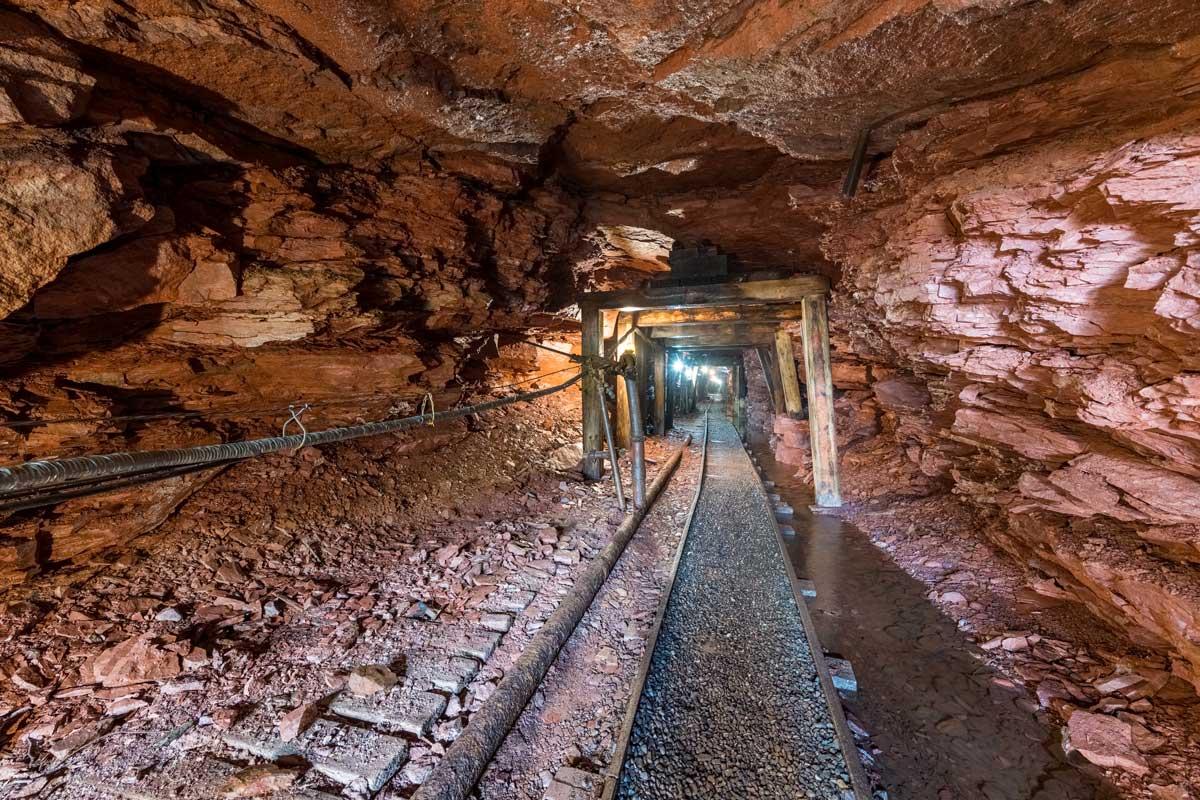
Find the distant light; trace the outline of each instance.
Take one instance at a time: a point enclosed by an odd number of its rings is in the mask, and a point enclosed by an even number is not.
[[[694,366],[689,366],[691,367],[687,367],[685,373],[688,380],[694,380],[698,373],[698,367]]]
[[[673,362],[672,366],[673,372],[682,372],[685,368],[685,363],[682,359],[678,359]]]

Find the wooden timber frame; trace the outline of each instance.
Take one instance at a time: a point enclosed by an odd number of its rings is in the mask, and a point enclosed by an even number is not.
[[[826,305],[830,284],[821,275],[797,275],[792,277],[696,284],[667,283],[636,289],[585,294],[580,300],[584,359],[600,357],[604,310],[615,311],[635,329],[639,394],[645,396],[652,381],[655,402],[642,404],[643,409],[653,408],[654,431],[661,436],[669,427],[668,391],[674,354],[707,353],[739,359],[746,351],[755,350],[763,368],[775,412],[801,417],[807,397],[816,505],[823,507],[841,506]],[[583,437],[585,454],[599,453],[602,434],[598,395],[601,379],[591,374],[584,379]],[[792,340],[784,325],[797,322],[801,325],[805,390],[802,394]],[[601,458],[590,456],[585,461],[585,472],[590,479],[599,479],[604,471]],[[744,394],[744,372],[736,372],[737,392]]]

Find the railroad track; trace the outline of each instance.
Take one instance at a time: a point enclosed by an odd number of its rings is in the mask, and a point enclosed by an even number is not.
[[[732,426],[722,417],[704,417],[700,477],[637,679],[610,774],[598,777],[565,767],[582,785],[571,797],[594,797],[593,788],[606,798],[785,797],[864,798],[855,752],[795,579],[781,561],[780,540],[769,498]],[[449,751],[441,763],[442,781],[427,754],[432,730],[455,719],[446,706],[473,684],[526,606],[544,603],[546,627],[563,629],[563,641],[575,624],[560,619],[571,606],[586,608],[623,546],[621,542],[606,560],[598,557],[593,581],[578,576],[572,597],[561,600],[568,588],[552,580],[542,585],[514,580],[489,596],[481,624],[438,626],[440,633],[427,652],[406,654],[401,684],[366,700],[341,692],[328,697],[318,719],[293,739],[281,738],[279,721],[291,706],[290,698],[264,702],[223,731],[209,726],[199,741],[194,729],[175,732],[186,748],[164,741],[164,751],[181,750],[179,755],[149,765],[133,785],[101,772],[82,773],[40,795],[58,800],[197,800],[220,797],[248,763],[302,765],[317,779],[262,795],[287,800],[331,800],[335,797],[466,797],[525,702],[501,683],[492,699],[474,713],[459,736],[470,759]],[[521,670],[522,662],[550,664],[558,653],[555,647],[531,641],[505,679],[526,689],[537,689],[542,676]],[[630,517],[615,539],[632,536],[639,520]],[[661,490],[678,454],[656,483]],[[559,548],[576,546],[565,538]]]
[[[606,777],[604,800],[654,800],[658,798],[824,798],[848,800],[869,797],[868,786],[810,617],[802,599],[803,589],[784,554],[776,513],[759,476],[732,425],[722,417],[706,418],[703,472],[664,599],[647,648],[611,771]]]

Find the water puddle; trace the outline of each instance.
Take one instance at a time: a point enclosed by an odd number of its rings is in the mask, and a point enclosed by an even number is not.
[[[974,645],[926,597],[927,588],[896,565],[857,528],[839,519],[807,512],[812,492],[793,474],[796,468],[776,463],[765,441],[754,441],[751,448],[784,501],[794,508],[796,536],[788,539],[786,548],[799,576],[813,580],[818,596],[808,601],[824,649],[852,661],[859,691],[843,701],[850,715],[866,728],[879,751],[873,766],[891,800],[981,798],[989,800],[1084,800],[1119,796],[1111,786],[1066,763],[1056,745],[1057,731],[1048,729],[1017,704],[1024,691],[995,683],[1001,676],[972,655]]]

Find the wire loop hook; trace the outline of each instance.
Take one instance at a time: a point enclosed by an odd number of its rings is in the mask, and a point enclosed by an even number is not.
[[[288,408],[290,415],[289,419],[284,422],[281,432],[281,437],[285,436],[289,425],[293,422],[299,427],[302,435],[301,441],[297,447],[291,451],[293,455],[304,447],[307,439],[307,431],[300,417],[310,408],[310,404],[305,403],[297,409],[294,405],[289,405]]]
[[[427,392],[422,399],[419,409],[419,416],[425,416],[427,407],[429,411],[430,418],[427,424],[434,427],[436,419],[436,411],[433,396],[431,392]]]

